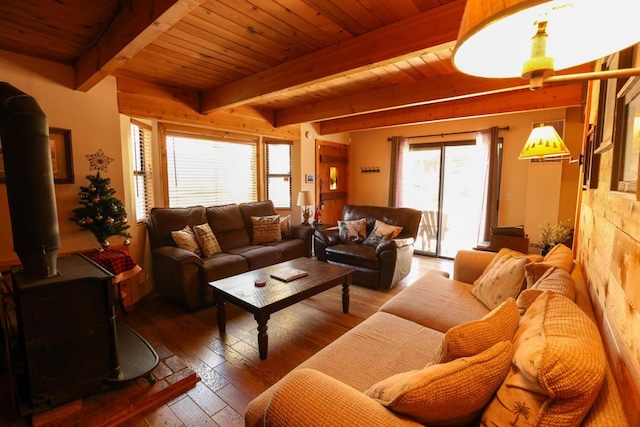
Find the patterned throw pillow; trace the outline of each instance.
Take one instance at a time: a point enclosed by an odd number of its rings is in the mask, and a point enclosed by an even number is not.
[[[395,226],[387,224],[382,221],[376,220],[372,231],[363,242],[363,244],[375,247],[381,242],[385,240],[393,239],[399,235],[403,228],[404,227],[399,226]]]
[[[521,291],[524,281],[524,269],[529,260],[525,257],[516,257],[509,255],[498,258],[489,271],[485,271],[480,280],[476,281],[471,291],[475,297],[491,310],[495,308],[510,297],[515,299]]]
[[[579,425],[592,406],[604,381],[607,367],[607,360],[597,326],[576,304],[564,296],[547,291],[537,298],[523,316],[514,340],[514,350],[511,369],[496,394],[483,413],[481,425],[535,425],[540,426]]]
[[[280,227],[281,235],[282,239],[288,239],[292,238],[291,224],[290,215],[286,215],[288,216],[280,216]]]
[[[507,340],[494,345],[478,355],[462,358],[443,364],[430,365],[420,370],[411,371],[394,375],[373,385],[364,393],[391,410],[407,416],[421,424],[430,425],[467,425],[476,419],[486,405],[491,399],[509,371],[511,364],[513,344]]]
[[[253,229],[253,239],[252,244],[259,244],[267,242],[282,240],[280,224],[280,215],[271,215],[259,217],[252,216],[251,218]]]
[[[219,244],[208,223],[204,223],[193,227],[193,230],[196,236],[196,238],[201,248],[204,257],[210,257],[218,253],[223,252]]]
[[[202,252],[199,245],[195,235],[193,231],[189,225],[185,225],[183,229],[176,231],[172,231],[171,235],[174,241],[178,247],[195,253],[196,255],[201,256]]]
[[[338,221],[339,233],[339,237],[341,241],[345,242],[351,242],[358,243],[364,241],[366,237],[366,221],[365,217],[360,219],[347,221],[343,220]]]

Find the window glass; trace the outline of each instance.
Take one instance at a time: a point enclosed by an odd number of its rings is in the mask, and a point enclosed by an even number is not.
[[[267,198],[271,200],[276,208],[291,208],[291,144],[288,142],[284,143],[265,140],[266,162],[267,192]]]
[[[199,205],[208,206],[257,201],[256,142],[232,141],[223,141],[207,136],[198,136],[182,134],[168,134],[166,138],[167,168],[167,185],[170,207],[185,207]]]
[[[131,130],[133,169],[133,177],[136,221],[139,222],[145,221],[150,208],[154,206],[153,193],[152,161],[151,154],[151,127],[141,122],[131,121]]]

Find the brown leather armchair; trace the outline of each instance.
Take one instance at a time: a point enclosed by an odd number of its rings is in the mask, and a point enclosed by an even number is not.
[[[403,227],[396,239],[382,241],[376,247],[357,243],[340,241],[338,227],[323,230],[318,228],[314,232],[313,242],[315,254],[318,260],[356,269],[353,279],[353,283],[376,289],[389,289],[394,286],[410,272],[413,253],[413,247],[421,217],[421,211],[410,208],[404,208],[369,206],[345,205],[343,211],[342,220],[354,220],[366,218],[366,235],[370,233],[374,227],[375,221],[380,220],[387,224]]]

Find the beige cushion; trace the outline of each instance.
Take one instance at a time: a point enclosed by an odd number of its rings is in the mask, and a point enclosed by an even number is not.
[[[573,266],[573,254],[572,250],[563,244],[558,244],[551,249],[544,257],[543,262],[549,264],[559,267],[568,272],[571,273]]]
[[[507,340],[496,344],[478,355],[457,359],[447,363],[428,366],[422,369],[394,375],[370,387],[365,393],[393,411],[405,415],[425,425],[465,425],[474,420],[483,408],[490,400],[509,370],[513,344]]]
[[[569,273],[559,267],[551,266],[540,276],[530,288],[521,292],[517,300],[518,309],[522,314],[535,300],[536,298],[546,290],[549,290],[566,297],[572,301],[575,301],[576,295],[576,286],[575,282]]]
[[[376,246],[382,241],[396,238],[402,230],[404,228],[400,226],[395,226],[387,224],[382,221],[376,220],[372,231],[363,242],[363,244],[372,246]]]
[[[193,231],[189,225],[185,225],[183,229],[171,232],[171,236],[178,247],[195,253],[199,256],[202,255],[202,252],[199,245],[195,235]]]
[[[290,215],[285,215],[287,216],[280,216],[280,230],[282,239],[288,239],[292,238],[291,223]]]
[[[491,402],[483,413],[482,420],[485,425],[534,425],[538,426],[579,425],[596,398],[605,377],[607,361],[596,325],[577,305],[564,296],[547,291],[537,298],[523,316],[514,341],[514,351],[511,370]]]
[[[543,257],[539,255],[535,254],[526,254],[507,248],[501,248],[485,268],[483,272],[478,279],[475,280],[473,284],[477,284],[482,279],[485,274],[487,274],[500,259],[505,256],[520,257],[528,259],[529,262],[537,262],[542,261]]]
[[[524,268],[529,260],[525,257],[506,255],[500,257],[492,266],[490,270],[483,273],[482,277],[475,282],[471,292],[475,297],[490,309],[494,309],[509,298],[516,298],[522,289],[524,281]]]
[[[357,220],[348,220],[350,221],[340,220],[338,221],[339,235],[340,240],[344,242],[362,242],[366,237],[366,218],[362,218]]]
[[[525,267],[525,272],[526,288],[532,288],[533,286],[548,269],[554,267],[552,264],[541,262],[530,262]]]
[[[519,325],[520,317],[514,298],[510,298],[480,319],[466,322],[449,329],[443,337],[440,347],[439,363],[445,363],[458,358],[476,355],[496,344],[503,341],[512,341]]]
[[[208,223],[203,224],[194,226],[193,229],[198,243],[202,251],[203,257],[210,257],[218,253],[222,253],[222,250],[217,239],[213,233]]]
[[[252,244],[259,244],[267,242],[282,240],[280,221],[280,215],[271,215],[258,217],[252,216],[251,218],[253,230],[253,237]]]

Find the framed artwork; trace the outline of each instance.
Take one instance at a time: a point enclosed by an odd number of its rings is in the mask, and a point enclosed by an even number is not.
[[[71,140],[71,131],[67,129],[53,128],[49,128],[49,139],[51,154],[54,179],[54,183],[59,184],[74,183],[74,179]],[[4,155],[1,145],[0,148],[0,183],[5,183]]]
[[[305,174],[305,183],[314,183],[314,175],[312,174]]]

